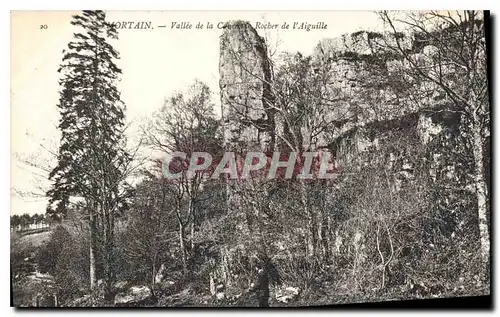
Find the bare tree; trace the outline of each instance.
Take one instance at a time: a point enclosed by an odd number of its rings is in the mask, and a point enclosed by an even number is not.
[[[194,240],[196,225],[196,214],[195,207],[207,175],[206,173],[197,173],[193,175],[188,175],[187,167],[192,154],[196,152],[207,152],[216,158],[219,153],[220,144],[218,144],[219,138],[218,122],[213,111],[214,106],[211,101],[211,93],[207,85],[196,81],[188,90],[187,95],[179,92],[166,101],[162,109],[158,112],[148,128],[144,128],[144,134],[150,147],[167,155],[177,152],[186,153],[186,158],[174,161],[171,166],[163,166],[163,169],[177,169],[181,174],[179,179],[172,180],[168,188],[175,201],[175,213],[177,217],[179,228],[179,244],[184,271],[187,272],[187,260],[188,246],[186,246],[186,229],[190,228],[189,243],[189,250],[194,251],[195,247]]]
[[[386,47],[391,51],[397,53],[402,61],[400,69],[408,80],[418,85],[424,91],[434,91],[430,98],[434,98],[441,93],[452,106],[445,111],[454,112],[460,114],[465,122],[467,139],[470,144],[474,158],[475,173],[474,178],[478,217],[482,258],[485,266],[489,264],[489,252],[490,248],[489,235],[488,196],[484,165],[485,153],[489,135],[490,111],[486,65],[485,23],[483,13],[475,11],[437,11],[410,13],[400,16],[393,12],[384,11],[379,13],[391,31],[393,40],[386,42]],[[412,48],[405,44],[405,35],[412,34],[414,38]],[[430,100],[420,100],[421,105]]]
[[[271,152],[275,150],[297,153],[296,164],[301,166],[305,163],[301,153],[320,150],[319,144],[328,144],[325,135],[332,134],[338,130],[339,125],[352,115],[348,110],[348,99],[340,93],[340,89],[330,86],[334,74],[331,70],[333,66],[329,61],[315,60],[299,53],[293,54],[283,54],[278,60],[275,50],[269,51],[272,45],[256,34],[252,33],[250,24],[243,22],[234,22],[242,25],[239,29],[246,28],[243,38],[243,42],[236,45],[223,36],[222,41],[225,63],[233,65],[234,69],[239,70],[238,76],[242,77],[241,82],[234,83],[232,87],[226,87],[226,91],[231,90],[239,92],[239,96],[232,96],[233,92],[225,93],[223,100],[227,108],[224,119],[228,129],[232,128],[226,121],[234,121],[239,127],[250,127],[258,133],[257,141],[265,140],[267,134],[268,141],[265,150]],[[305,180],[298,180],[298,184],[301,189],[300,194],[303,212],[308,224],[306,254],[313,257],[316,253],[315,249],[318,243],[318,229],[317,216],[310,206]],[[256,145],[250,140],[246,140],[245,148],[250,149]],[[244,132],[240,135],[245,135],[250,132]]]

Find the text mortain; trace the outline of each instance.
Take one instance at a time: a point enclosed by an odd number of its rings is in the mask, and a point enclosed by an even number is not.
[[[150,21],[116,21],[112,23],[116,29],[152,29],[152,22]]]

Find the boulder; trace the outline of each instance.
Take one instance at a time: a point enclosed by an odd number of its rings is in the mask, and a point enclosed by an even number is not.
[[[155,291],[160,291],[158,292],[164,295],[171,295],[175,293],[177,291],[176,288],[177,287],[175,282],[174,281],[164,280],[162,282],[155,285]]]
[[[165,266],[165,264],[162,264],[160,268],[157,272],[155,276],[155,283],[161,283],[164,278]]]
[[[132,306],[140,306],[148,304],[154,302],[154,297],[153,293],[149,287],[145,286],[133,286],[126,292],[116,294],[114,302],[115,306],[121,307]]]
[[[38,272],[36,272],[34,276],[35,278],[35,279],[48,283],[52,283],[54,282],[54,278],[53,276],[49,274],[45,274]]]
[[[210,290],[210,293],[213,297],[216,293],[216,290],[215,279],[214,275],[211,271],[210,274],[210,279],[209,283],[210,287],[209,286]]]
[[[88,305],[85,304],[89,304],[88,306],[92,306],[89,303],[91,303],[91,295],[84,295],[84,296],[77,298],[66,304],[65,307],[84,307]]]
[[[124,281],[118,281],[113,284],[113,289],[116,291],[124,291],[126,288],[128,284],[128,282]]]
[[[293,300],[299,295],[300,291],[301,290],[297,287],[287,287],[285,288],[281,288],[276,290],[275,295],[276,300],[279,302],[287,303]]]

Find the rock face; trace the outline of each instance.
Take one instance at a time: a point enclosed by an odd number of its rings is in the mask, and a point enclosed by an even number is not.
[[[446,106],[447,101],[444,95],[440,94],[435,85],[428,82],[416,83],[407,78],[403,71],[408,67],[407,63],[400,60],[391,50],[387,49],[387,45],[396,45],[396,37],[392,34],[360,31],[350,34],[346,34],[338,38],[321,40],[315,48],[312,57],[315,65],[328,64],[332,65],[331,71],[334,75],[335,80],[329,83],[330,89],[340,89],[343,96],[350,99],[350,112],[355,118],[340,128],[339,135],[356,126],[361,126],[369,122],[391,120],[425,109],[436,108]],[[411,34],[398,34],[398,42],[412,56],[422,64],[430,63],[432,57],[435,53],[436,48],[416,38]],[[410,97],[418,96],[418,103]],[[368,93],[370,98],[365,98]],[[412,84],[408,85],[409,80]]]
[[[324,122],[338,122],[330,132],[318,134],[314,143],[319,148],[325,148],[333,153],[340,170],[349,165],[354,166],[360,171],[374,162],[389,170],[394,177],[392,186],[397,190],[403,186],[406,180],[413,179],[417,162],[422,173],[443,179],[447,178],[452,183],[467,176],[469,163],[457,163],[453,157],[457,152],[466,150],[457,137],[461,132],[461,117],[448,111],[448,101],[432,84],[409,82],[403,71],[407,66],[392,53],[384,49],[383,43],[397,41],[393,35],[361,31],[332,39],[324,39],[316,47],[311,57],[313,71],[327,64],[332,79],[326,84],[325,99],[340,99],[338,109],[329,114],[333,118],[326,118]],[[281,141],[278,136],[281,132],[278,126],[281,119],[273,109],[273,83],[264,41],[247,22],[232,22],[221,38],[220,75],[221,100],[227,150],[236,148],[245,150],[276,149]],[[409,34],[398,34],[401,45],[421,63],[428,63],[436,49],[421,39]],[[233,210],[242,205],[243,200],[229,191],[229,209]],[[342,247],[344,234],[336,232],[335,244],[338,251]],[[362,250],[365,236],[359,235],[355,244]],[[445,199],[451,211],[456,198]],[[436,175],[437,170],[450,172]],[[282,299],[288,298],[286,294],[280,294]],[[473,207],[464,207],[463,210],[469,210]],[[475,201],[473,197],[466,201]],[[443,196],[448,194],[441,190]]]
[[[333,52],[337,52],[341,53],[352,52],[363,55],[380,54],[384,52],[384,41],[388,41],[391,44],[395,44],[395,37],[389,33],[383,33],[363,31],[359,31],[349,34],[345,34],[340,37],[323,39],[317,46],[313,54],[317,54],[322,51],[325,53],[329,54]],[[400,34],[400,42],[403,48],[410,49],[414,46],[414,36],[406,34]]]
[[[413,114],[418,114],[414,118],[424,142],[432,135],[439,131],[439,127],[428,125],[429,119],[422,119],[427,113],[421,109],[438,108],[446,106],[446,100],[435,94],[427,94],[420,99],[418,105],[408,100],[407,95],[398,89],[405,90],[396,84],[389,85],[389,81],[401,80],[400,71],[405,65],[384,48],[383,42],[396,42],[394,35],[361,31],[336,38],[322,40],[315,48],[312,55],[313,65],[329,64],[334,80],[328,84],[332,95],[340,93],[349,102],[339,103],[339,111],[330,115],[350,117],[339,127],[334,135],[317,135],[317,145],[323,147],[333,140],[338,143],[355,130],[362,129],[366,125],[383,125],[383,121],[392,124],[398,121],[404,122]],[[264,150],[275,149],[278,129],[273,106],[272,76],[265,42],[248,22],[236,21],[229,22],[220,39],[221,54],[219,67],[222,111],[227,149]],[[413,35],[399,34],[400,45],[424,59],[433,54],[433,47],[417,41]],[[369,105],[362,97],[368,92],[372,101]],[[423,92],[436,90],[431,87],[416,87]],[[379,85],[367,86],[368,81]]]
[[[248,22],[235,21],[227,23],[224,31],[220,38],[220,62],[219,66],[222,112],[224,120],[224,138],[228,148],[236,148],[241,145],[265,148],[274,146],[274,122],[273,109],[269,107],[273,102],[271,90],[271,74],[265,41]]]
[[[271,88],[271,70],[265,41],[248,22],[238,21],[232,21],[227,23],[224,31],[220,38],[220,61],[219,66],[222,115],[224,126],[224,135],[225,151],[243,152],[250,151],[267,151],[275,148],[275,128],[273,104],[274,100]],[[253,214],[246,208],[242,208],[244,200],[237,192],[245,192],[241,189],[246,185],[235,182],[228,182],[226,189],[228,198],[227,203],[228,210],[232,210],[239,229],[247,236],[252,229],[252,220]],[[214,278],[225,283],[228,288],[231,284],[230,274],[224,261],[230,258],[228,250],[222,248],[221,253],[222,262],[221,269]],[[216,289],[215,294],[220,297],[221,292]]]

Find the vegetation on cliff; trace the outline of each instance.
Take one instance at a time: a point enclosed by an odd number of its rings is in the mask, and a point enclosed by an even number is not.
[[[208,85],[198,82],[171,96],[143,129],[144,144],[155,151],[191,153],[205,151],[220,159],[224,151],[296,152],[327,151],[335,155],[337,178],[307,182],[301,179],[212,182],[200,177],[173,182],[163,178],[161,160],[152,160],[133,187],[122,196],[105,186],[128,188],[123,182],[129,158],[119,143],[122,111],[111,104],[119,103],[114,89],[108,105],[116,117],[105,125],[110,132],[93,139],[87,134],[93,131],[76,125],[73,115],[92,123],[92,112],[102,110],[99,103],[82,103],[75,95],[61,94],[62,111],[73,102],[79,106],[60,121],[65,134],[62,151],[76,151],[76,163],[61,159],[53,198],[63,204],[50,212],[57,218],[47,242],[34,248],[20,248],[22,238],[13,240],[12,252],[16,305],[32,306],[34,293],[24,287],[35,280],[48,288],[35,291],[55,295],[60,306],[257,306],[257,296],[252,292],[263,257],[272,263],[274,278],[270,278],[270,306],[300,306],[420,298],[484,295],[490,294],[489,253],[489,108],[484,20],[477,11],[452,14],[429,13],[439,30],[420,23],[422,17],[408,15],[405,19],[413,33],[395,28],[391,14],[381,13],[389,27],[389,33],[359,32],[319,43],[311,57],[298,53],[269,54],[269,44],[247,22],[233,22],[239,27],[227,27],[221,36],[220,75],[222,118],[217,118]],[[102,188],[93,179],[99,168],[114,171]],[[49,275],[52,282],[44,284],[30,276],[31,271]],[[69,196],[82,196],[86,204],[70,204]],[[66,187],[79,175],[88,183]],[[82,81],[87,82],[93,75],[81,70]],[[85,13],[103,23],[100,13]],[[104,154],[110,150],[121,164]],[[72,75],[65,83],[74,88]],[[100,140],[111,148],[101,148]],[[78,136],[89,142],[76,142]]]

